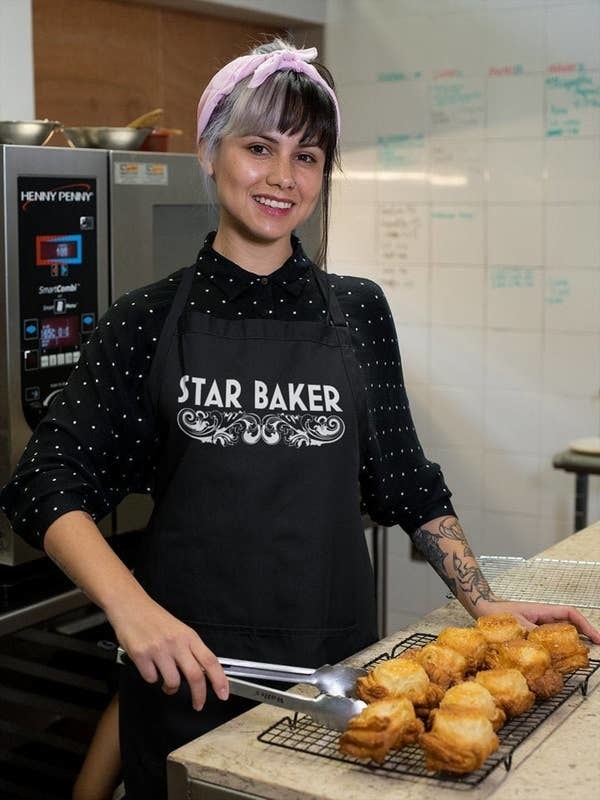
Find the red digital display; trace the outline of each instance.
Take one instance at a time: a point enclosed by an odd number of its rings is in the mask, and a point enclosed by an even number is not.
[[[79,320],[78,316],[42,318],[40,326],[40,345],[42,349],[57,349],[61,347],[70,347],[79,345],[80,341]]]
[[[82,264],[82,238],[80,234],[72,235],[40,235],[36,236],[36,266],[46,266],[56,264]]]
[[[77,254],[77,247],[75,242],[71,242],[51,241],[47,240],[40,242],[40,261],[45,262],[53,262],[58,260],[62,260],[66,258],[74,258]]]

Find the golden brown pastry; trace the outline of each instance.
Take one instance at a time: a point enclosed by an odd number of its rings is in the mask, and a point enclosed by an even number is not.
[[[508,718],[514,717],[530,709],[535,701],[535,694],[529,689],[526,679],[519,670],[512,668],[498,668],[479,671],[476,675],[475,680],[483,685],[493,696]]]
[[[529,632],[528,641],[543,645],[550,654],[552,666],[562,674],[566,675],[580,668],[586,668],[589,664],[589,649],[580,639],[577,629],[569,622],[555,622],[540,625]]]
[[[546,699],[560,692],[564,684],[561,674],[551,666],[551,659],[549,651],[541,645],[526,639],[513,639],[513,640],[490,646],[486,655],[485,665],[491,668],[516,668],[524,675],[530,689],[540,698]]]
[[[425,713],[438,704],[443,694],[443,689],[432,683],[423,667],[411,658],[399,658],[385,660],[371,669],[366,676],[357,679],[356,690],[357,697],[369,703],[385,698],[406,696],[413,704],[418,712]]]
[[[368,705],[361,713],[350,720],[347,729],[340,737],[339,746],[340,752],[359,758],[367,758],[381,764],[388,752],[416,742],[424,730],[424,723],[416,717],[413,705],[406,697],[379,700]]]
[[[526,629],[518,620],[515,616],[509,613],[492,614],[479,617],[476,621],[476,627],[484,636],[488,644],[496,644],[518,638],[525,638],[526,634]]]
[[[499,706],[492,694],[480,683],[474,680],[470,680],[458,684],[447,690],[439,705],[439,709],[465,709],[479,712],[488,718],[492,724],[494,731],[498,730],[504,723],[506,719],[505,713]],[[434,709],[431,713],[432,720],[438,709]]]
[[[467,773],[479,768],[485,761],[499,746],[499,741],[490,721],[485,715],[477,711],[453,708],[444,709],[438,708],[433,713],[433,722],[431,731],[420,735],[419,742],[425,754],[425,765],[428,770],[458,773]]]
[[[412,656],[425,670],[431,682],[440,686],[445,689],[464,680],[467,670],[467,661],[461,653],[449,647],[431,641]]]
[[[474,672],[482,667],[487,648],[487,642],[483,634],[475,627],[466,628],[452,627],[446,627],[438,636],[436,640],[437,644],[449,647],[458,652],[465,658],[468,672]]]

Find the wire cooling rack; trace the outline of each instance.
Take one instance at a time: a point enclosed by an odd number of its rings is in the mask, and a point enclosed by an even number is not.
[[[488,580],[492,589],[505,599],[544,602],[552,604],[574,605],[580,608],[600,608],[600,562],[573,560],[561,560],[542,558],[525,559],[517,557],[501,556],[479,556],[478,561],[484,575]]]
[[[308,716],[296,714],[292,717],[286,716],[257,736],[259,741],[279,747],[332,760],[356,765],[372,773],[400,777],[405,776],[418,777],[435,784],[451,784],[454,789],[469,789],[478,785],[499,765],[503,763],[506,769],[510,769],[514,750],[572,695],[579,690],[585,695],[590,677],[600,666],[600,661],[591,660],[588,668],[578,670],[565,678],[564,688],[559,694],[547,700],[537,702],[531,710],[508,721],[497,733],[500,740],[500,748],[489,757],[481,768],[463,776],[430,772],[426,769],[422,749],[417,745],[410,745],[395,751],[391,751],[381,765],[354,758],[340,753],[338,746],[340,734],[315,724]],[[415,633],[395,646],[389,653],[383,653],[364,666],[371,667],[412,647],[421,647],[436,639],[433,634]]]

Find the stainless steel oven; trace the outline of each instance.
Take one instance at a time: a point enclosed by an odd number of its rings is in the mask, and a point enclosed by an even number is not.
[[[98,319],[110,303],[126,291],[152,282],[193,261],[207,232],[217,224],[217,213],[194,155],[4,145],[0,151],[0,485],[9,478],[35,426],[66,381]],[[151,509],[149,498],[134,495],[123,502],[102,528],[109,535],[144,527]],[[0,515],[0,565],[15,566],[40,556],[12,532],[8,521]],[[319,219],[316,215],[300,232],[308,253],[313,256],[318,242]]]

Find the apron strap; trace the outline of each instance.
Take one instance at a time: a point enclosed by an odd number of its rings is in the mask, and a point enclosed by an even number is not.
[[[184,270],[183,274],[161,333],[149,375],[148,390],[153,409],[157,414],[160,389],[162,382],[160,378],[163,365],[168,353],[174,335],[177,329],[180,316],[186,304],[198,265],[194,264]]]
[[[342,327],[346,328],[347,324],[346,320],[337,300],[335,293],[331,291],[331,285],[327,274],[322,270],[317,268],[313,268],[313,273],[318,287],[321,292],[331,323],[337,328]]]
[[[323,296],[330,322],[335,328],[344,366],[353,398],[357,417],[361,463],[365,462],[369,448],[368,443],[374,431],[368,407],[365,381],[352,345],[350,329],[335,293],[332,288],[328,275],[314,266],[313,273],[316,282]]]

